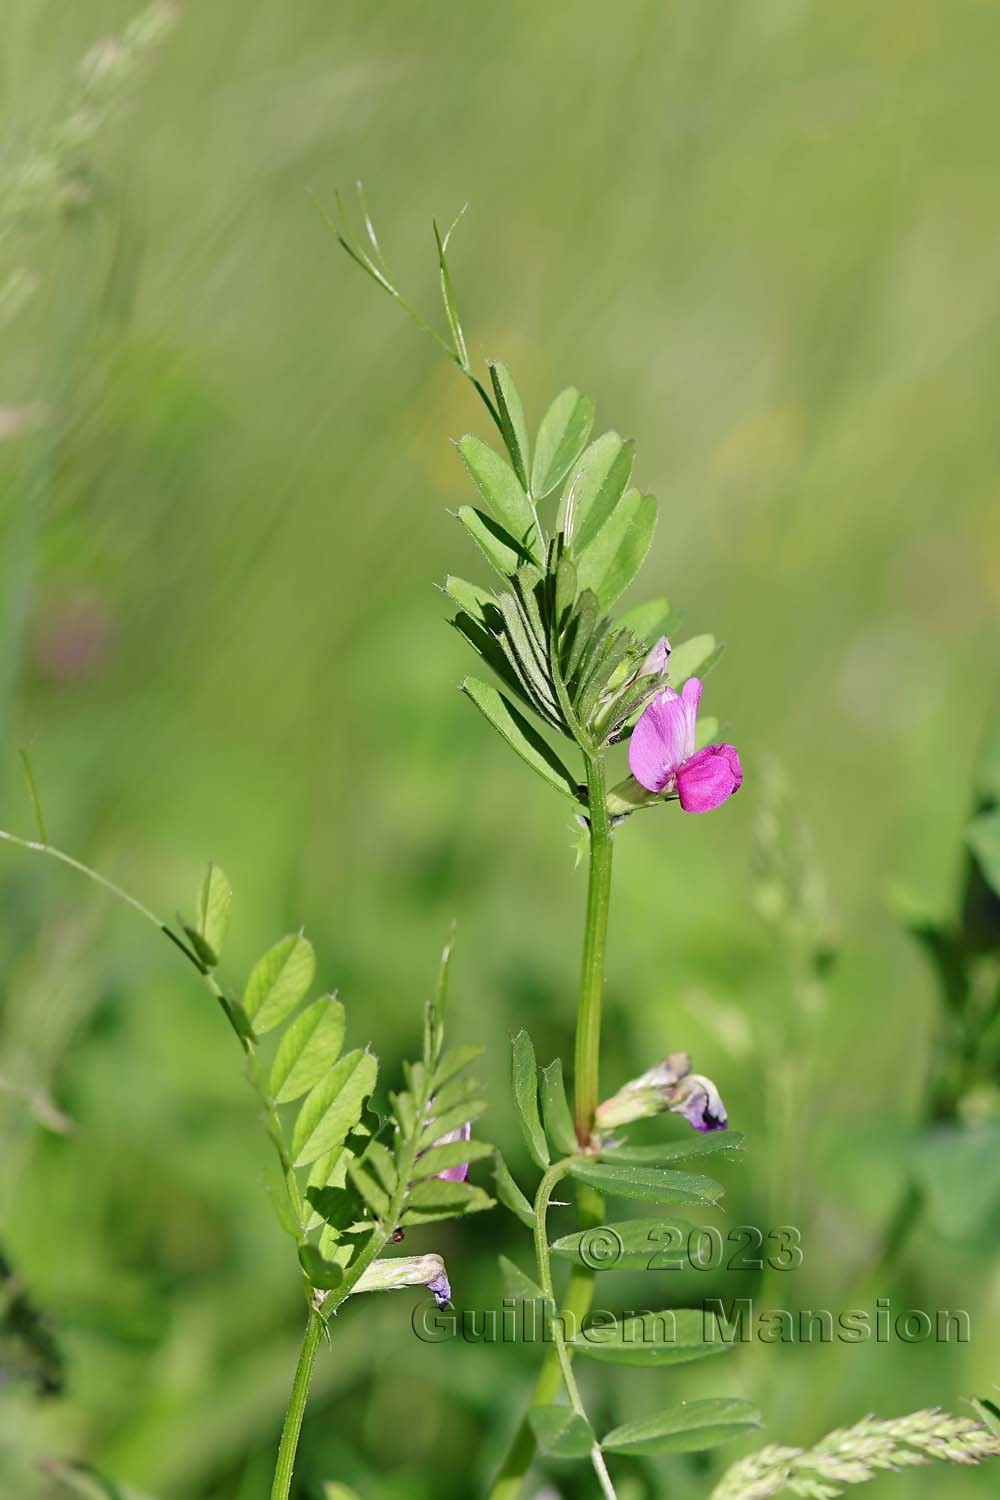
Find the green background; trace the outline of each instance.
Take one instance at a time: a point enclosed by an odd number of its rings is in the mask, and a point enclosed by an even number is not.
[[[953,904],[978,747],[995,686],[1000,530],[993,395],[999,371],[995,73],[1000,7],[989,0],[866,0],[468,5],[193,2],[84,155],[85,202],[39,214],[0,239],[0,271],[27,266],[39,286],[0,344],[0,407],[28,417],[0,443],[4,607],[0,808],[5,826],[31,830],[16,750],[29,745],[52,837],[167,914],[192,900],[204,859],[219,860],[237,891],[226,976],[237,985],[260,950],[302,923],[318,948],[320,982],[344,995],[353,1045],[371,1040],[388,1080],[418,1044],[420,1010],[451,920],[458,920],[451,1039],[486,1043],[492,1105],[480,1128],[531,1182],[506,1091],[507,1032],[527,1024],[542,1058],[570,1055],[583,883],[569,819],[454,689],[470,664],[434,583],[483,573],[451,511],[470,496],[451,438],[486,428],[470,387],[339,251],[313,204],[363,176],[393,273],[422,311],[436,313],[431,223],[469,204],[452,260],[473,354],[510,364],[534,425],[556,390],[572,382],[597,397],[599,422],[639,438],[638,481],[661,497],[661,521],[643,583],[728,643],[704,697],[744,757],[744,791],[711,819],[658,810],[622,830],[613,898],[605,1057],[608,1090],[681,1046],[716,1080],[749,1147],[745,1165],[727,1167],[723,1227],[799,1225],[805,1264],[758,1287],[719,1275],[605,1280],[603,1306],[656,1306],[680,1296],[755,1294],[761,1307],[967,1308],[974,1332],[969,1345],[752,1346],[689,1373],[583,1372],[606,1426],[693,1394],[742,1394],[765,1407],[768,1441],[811,1443],[837,1423],[961,1400],[1000,1379],[995,1154],[924,1218],[891,1270],[866,1283],[902,1188],[936,1020],[935,986],[895,915],[901,897],[941,913]],[[268,1153],[231,1036],[198,983],[140,921],[55,866],[0,852],[3,976],[0,1046],[3,1249],[54,1326],[68,1363],[65,1395],[41,1402],[15,1380],[0,1399],[3,1493],[47,1495],[43,1457],[84,1458],[163,1500],[246,1500],[265,1493],[302,1318],[295,1265],[257,1183]],[[528,1391],[538,1351],[419,1342],[409,1329],[415,1293],[346,1308],[321,1363],[300,1464],[303,1498],[337,1476],[372,1500],[480,1494]],[[133,13],[121,4],[6,0],[1,95],[9,167],[66,107],[79,57]],[[819,992],[796,981],[786,924],[763,918],[775,777],[792,827],[809,829],[806,886],[839,959]],[[445,1254],[459,1307],[498,1305],[497,1248],[529,1264],[525,1233],[500,1211],[410,1239]],[[620,1461],[623,1498],[705,1496],[714,1470],[748,1443],[703,1460]],[[992,1494],[995,1475],[944,1471],[872,1483],[871,1496]],[[589,1474],[550,1465],[560,1494],[590,1494]],[[42,1128],[39,1090],[75,1123],[69,1135]]]

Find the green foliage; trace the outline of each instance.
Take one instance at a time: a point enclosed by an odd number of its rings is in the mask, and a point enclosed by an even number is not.
[[[50,1320],[37,1304],[24,1282],[6,1256],[0,1254],[0,1364],[6,1381],[12,1383],[28,1382],[40,1397],[56,1396],[64,1390],[65,1356]]]
[[[525,495],[529,493],[528,470],[531,463],[523,407],[509,372],[504,364],[496,360],[489,365],[489,370],[501,435],[511,459],[519,486]]]
[[[196,930],[200,941],[201,953],[212,956],[207,959],[213,967],[218,963],[228,931],[232,900],[232,889],[224,872],[216,865],[210,862],[205,873],[199,895]]]
[[[607,1161],[650,1166],[662,1166],[709,1156],[723,1155],[728,1158],[737,1158],[743,1153],[745,1136],[741,1132],[728,1129],[704,1134],[690,1133],[682,1138],[633,1148],[625,1144],[603,1148],[600,1155]]]
[[[494,1182],[498,1200],[527,1228],[533,1230],[536,1223],[536,1217],[533,1207],[518,1186],[510,1172],[499,1150],[494,1150]]]
[[[653,496],[642,496],[639,490],[634,488],[627,491],[616,506],[612,515],[587,548],[580,548],[577,576],[580,591],[592,590],[602,610],[609,608],[630,585],[638,573],[652,544],[657,518],[657,502]]]
[[[311,985],[315,971],[315,954],[311,944],[300,934],[287,936],[274,946],[258,961],[250,975],[243,998],[243,1008],[258,1035],[262,1035],[282,1023],[302,1000]]]
[[[653,554],[624,605],[667,590],[692,611],[680,637],[708,627],[740,640],[719,701],[748,745],[777,747],[851,915],[850,948],[816,1058],[794,1046],[787,1060],[820,1109],[796,1117],[810,1273],[782,1279],[785,1295],[816,1295],[848,1270],[829,1223],[850,1224],[858,1253],[879,1235],[874,1206],[843,1187],[849,1162],[867,1174],[851,1118],[917,1108],[916,1092],[885,1093],[928,1024],[928,982],[903,944],[888,942],[880,900],[887,876],[946,901],[964,816],[961,777],[995,671],[996,537],[990,444],[992,256],[994,105],[978,81],[1000,14],[980,3],[957,26],[946,8],[649,7],[623,27],[605,7],[491,14],[345,9],[326,26],[276,9],[261,32],[231,0],[187,7],[122,127],[105,130],[59,183],[50,218],[5,247],[43,283],[5,339],[4,416],[36,399],[31,373],[50,357],[60,388],[54,482],[43,502],[21,483],[46,429],[2,441],[8,579],[34,600],[6,744],[30,725],[51,827],[151,891],[167,889],[184,851],[216,851],[238,884],[240,915],[225,956],[236,982],[265,943],[307,919],[324,987],[343,981],[355,1044],[402,1056],[415,1019],[406,1001],[427,935],[465,918],[465,970],[494,1038],[529,1023],[546,1061],[569,1014],[580,878],[561,881],[565,839],[533,815],[520,761],[504,751],[476,785],[447,779],[491,733],[445,685],[462,675],[434,630],[426,580],[445,571],[434,508],[462,499],[463,468],[432,430],[474,431],[453,375],[400,336],[389,301],[332,256],[299,187],[328,181],[327,150],[363,163],[388,214],[403,284],[433,296],[433,247],[406,243],[431,193],[473,193],[473,227],[448,247],[473,352],[508,351],[533,426],[553,391],[574,378],[599,395],[603,421],[639,438],[637,478],[662,498]],[[301,1311],[281,1293],[290,1267],[246,1195],[259,1167],[218,1016],[198,1011],[170,962],[133,962],[127,923],[94,929],[102,908],[5,857],[4,1071],[47,1090],[79,1124],[75,1137],[43,1139],[31,1099],[3,1095],[4,1178],[19,1267],[69,1339],[77,1378],[70,1399],[45,1413],[54,1441],[174,1497],[267,1492],[250,1456],[281,1417]],[[784,1096],[770,1087],[780,1058],[744,1054],[713,1003],[751,1021],[777,1009],[765,934],[747,913],[742,836],[686,822],[678,841],[650,827],[621,849],[614,898],[614,1063],[632,1074],[688,1020],[730,1076],[726,1102],[756,1143],[739,1182],[720,1167],[730,1222],[760,1221]],[[366,1370],[369,1319],[343,1314],[324,1362],[323,1411],[347,1388],[353,1422],[308,1422],[308,1475],[346,1474],[367,1500],[421,1493],[463,1500],[500,1420],[495,1395],[528,1384],[523,1350],[414,1351],[431,1371],[418,1437],[392,1441],[393,1377],[415,1342],[404,1325]],[[34,147],[77,112],[72,65],[113,8],[11,6],[5,139]],[[914,1275],[934,1306],[962,1280],[976,1331],[973,1351],[935,1363],[933,1396],[964,1393],[978,1349],[996,1341],[990,1250],[920,1238],[882,1285],[903,1298]],[[92,589],[111,616],[111,666],[64,684],[41,655],[67,601]],[[909,1349],[848,1350],[849,1377],[904,1411],[929,1394],[923,1361]],[[522,1227],[506,1213],[453,1231],[477,1284]],[[987,1471],[882,1478],[890,1493],[993,1494]],[[802,1398],[800,1360],[745,1350],[747,1380],[766,1362],[773,1414]],[[43,529],[33,576],[15,578],[20,494]],[[833,1375],[809,1396],[813,1436],[850,1415]],[[640,1482],[686,1500],[711,1480],[647,1462]],[[657,1398],[638,1375],[624,1381],[601,1431]],[[456,524],[450,564],[484,581],[490,574]],[[68,291],[57,343],[38,326],[58,282]],[[135,314],[117,333],[104,311],[136,286]],[[486,1065],[501,1116],[507,1059],[501,1044]],[[510,1163],[528,1188],[527,1160],[510,1116]],[[30,1454],[30,1425],[12,1420],[3,1444]],[[756,769],[733,815],[741,828],[759,793]],[[82,362],[62,337],[74,319],[87,324]],[[81,245],[80,188],[98,202]],[[4,1467],[0,1494],[33,1492]],[[84,256],[103,303],[92,320]],[[223,1277],[229,1317],[207,1309]],[[448,164],[428,187],[414,163]],[[739,232],[719,238],[737,195]],[[515,863],[506,809],[520,810]],[[566,1472],[559,1490],[594,1488]]]
[[[706,675],[719,658],[722,648],[716,644],[715,637],[710,634],[703,634],[685,641],[674,647],[671,657],[670,668],[671,682],[678,692],[690,677]]]
[[[583,1331],[568,1341],[569,1347],[576,1353],[599,1362],[653,1368],[685,1363],[729,1352],[733,1346],[726,1339],[716,1316],[702,1309],[668,1309],[602,1323]]]
[[[760,1411],[747,1401],[736,1399],[705,1399],[681,1404],[650,1417],[624,1424],[612,1430],[601,1439],[601,1445],[606,1451],[648,1456],[665,1453],[701,1452],[745,1435],[763,1426]]]
[[[996,895],[1000,896],[1000,810],[992,810],[981,814],[970,822],[966,830],[966,840],[976,859],[983,875]]]
[[[546,1134],[554,1149],[563,1156],[576,1151],[577,1143],[575,1129],[563,1079],[562,1061],[558,1058],[541,1071],[540,1083],[542,1114]]]
[[[498,1259],[506,1295],[524,1301],[544,1300],[544,1293],[534,1280],[506,1256],[501,1255]]]
[[[571,1163],[569,1170],[575,1178],[602,1194],[628,1199],[664,1204],[669,1203],[715,1205],[723,1194],[723,1187],[709,1178],[699,1175],[625,1163],[620,1164],[603,1161],[580,1160]]]
[[[530,1412],[530,1422],[540,1450],[551,1457],[560,1458],[579,1458],[587,1456],[595,1442],[593,1433],[585,1419],[566,1406],[552,1405],[534,1406]]]
[[[578,789],[570,773],[547,743],[509,700],[494,688],[475,678],[466,678],[462,685],[462,689],[501,736],[530,768],[551,786],[576,801]]]
[[[481,496],[499,523],[527,558],[534,560],[535,521],[531,505],[514,469],[490,447],[474,436],[465,436],[458,442],[458,449]]]
[[[522,1133],[532,1158],[539,1167],[546,1167],[550,1159],[548,1146],[539,1111],[539,1080],[534,1048],[528,1033],[523,1029],[512,1038],[512,1085],[514,1101]]]
[[[109,1479],[90,1464],[49,1460],[45,1463],[45,1471],[56,1485],[61,1496],[73,1497],[77,1500],[152,1500],[151,1496],[129,1485],[121,1485]]]
[[[543,500],[564,480],[579,458],[585,447],[593,425],[595,410],[593,399],[582,395],[575,387],[568,387],[556,397],[542,418],[537,437],[531,477],[531,489],[537,501]]]
[[[269,1084],[270,1092],[276,1103],[284,1103],[298,1098],[318,1084],[339,1057],[344,1036],[346,1021],[343,1004],[334,996],[324,996],[301,1011],[286,1029],[272,1063]]]
[[[585,1266],[593,1270],[640,1271],[661,1269],[671,1261],[671,1247],[686,1246],[695,1227],[691,1222],[681,1219],[638,1218],[589,1228],[557,1238],[550,1246],[552,1254],[560,1259]],[[595,1255],[595,1246],[599,1247],[599,1254]]]
[[[367,1051],[354,1050],[339,1060],[310,1091],[300,1108],[291,1137],[291,1153],[295,1166],[305,1166],[342,1144],[353,1127],[360,1119],[364,1105],[374,1089],[378,1070],[377,1060]]]

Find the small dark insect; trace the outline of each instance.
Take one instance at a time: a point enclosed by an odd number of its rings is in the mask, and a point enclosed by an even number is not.
[[[405,1233],[403,1229],[397,1227],[392,1234],[392,1243],[398,1244],[403,1241],[405,1237]]]

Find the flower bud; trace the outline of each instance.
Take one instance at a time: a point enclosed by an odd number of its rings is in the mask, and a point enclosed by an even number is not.
[[[419,1256],[397,1257],[374,1260],[361,1276],[353,1288],[353,1293],[399,1289],[404,1287],[426,1285],[434,1296],[439,1308],[447,1306],[451,1300],[451,1290],[443,1260],[438,1254],[427,1254]]]
[[[600,1104],[596,1112],[597,1130],[609,1130],[667,1111],[683,1114],[694,1128],[704,1132],[727,1128],[728,1117],[717,1088],[707,1076],[691,1073],[691,1057],[683,1051],[669,1055],[647,1072],[626,1084],[618,1093]]]
[[[637,675],[641,677],[650,676],[660,676],[667,673],[672,649],[669,639],[665,636],[661,636],[650,650],[644,659]]]

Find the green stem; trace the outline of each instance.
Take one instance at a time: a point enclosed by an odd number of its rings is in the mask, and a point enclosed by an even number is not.
[[[606,803],[606,782],[604,762],[599,756],[585,757],[590,829],[590,860],[575,1051],[575,1113],[578,1138],[583,1145],[589,1143],[599,1096],[599,1056],[612,860],[612,838]],[[520,1424],[490,1492],[490,1500],[516,1500],[537,1450],[528,1414]],[[581,1324],[592,1303],[594,1271],[579,1265],[571,1273],[563,1302],[562,1316]],[[557,1346],[548,1353],[532,1394],[529,1410],[554,1402],[565,1379],[564,1362]],[[584,1229],[603,1222],[603,1202],[591,1189],[581,1188],[578,1193],[578,1224]],[[571,1351],[565,1348],[565,1366],[570,1367]]]
[[[288,1500],[301,1430],[314,1364],[324,1328],[324,1321],[316,1311],[310,1310],[305,1334],[296,1370],[281,1436],[269,1500]]]
[[[606,803],[606,780],[603,759],[597,756],[586,758],[590,838],[589,878],[575,1048],[575,1109],[577,1136],[582,1146],[590,1141],[599,1096],[599,1063],[602,1005],[605,980],[605,963],[612,866],[612,838]]]
[[[565,1387],[572,1408],[584,1421],[588,1420],[572,1366],[571,1355],[565,1340],[565,1328],[569,1315],[568,1308],[557,1312],[548,1242],[547,1214],[553,1189],[567,1173],[572,1158],[567,1158],[551,1166],[541,1180],[534,1203],[535,1216],[534,1241],[539,1282],[553,1316],[551,1325],[554,1351],[561,1380]],[[591,1462],[606,1500],[618,1500],[605,1463],[600,1445],[595,1440],[590,1451]]]

